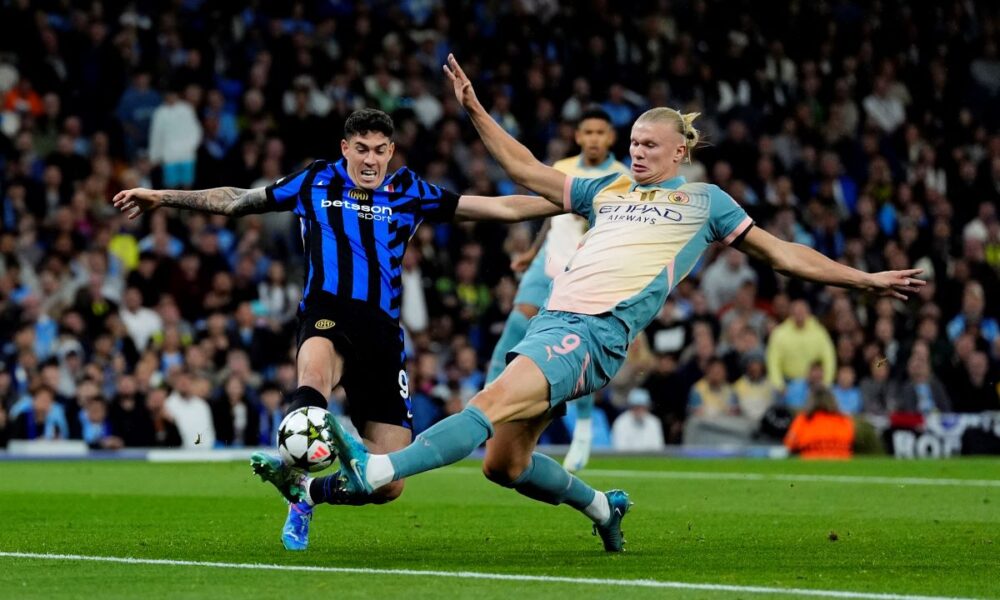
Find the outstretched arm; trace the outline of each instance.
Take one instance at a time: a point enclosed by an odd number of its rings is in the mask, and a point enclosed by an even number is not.
[[[545,199],[537,196],[516,195],[493,197],[463,195],[459,199],[455,214],[458,220],[472,221],[487,220],[510,222],[516,222],[559,214],[563,212],[561,204],[557,206]]]
[[[565,174],[538,161],[529,150],[504,131],[491,117],[477,99],[471,83],[453,55],[449,55],[448,64],[442,67],[453,84],[456,97],[466,110],[488,150],[515,182],[539,194],[557,205],[562,206],[565,187],[568,178]]]
[[[114,206],[127,215],[129,219],[134,219],[142,214],[163,206],[234,216],[267,212],[276,209],[274,202],[269,200],[264,188],[245,189],[230,187],[221,187],[204,190],[189,191],[185,190],[153,190],[142,188],[136,188],[119,192],[113,199]]]
[[[768,263],[778,272],[810,281],[841,287],[857,289],[903,300],[908,299],[908,295],[917,292],[926,282],[915,277],[923,272],[919,269],[867,273],[839,263],[804,245],[783,241],[758,227],[752,227],[737,248],[753,257]]]

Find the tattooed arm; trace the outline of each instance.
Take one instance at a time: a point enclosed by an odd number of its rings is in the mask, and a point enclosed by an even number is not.
[[[152,190],[141,188],[136,188],[119,192],[113,199],[114,206],[127,215],[129,219],[134,219],[161,206],[173,207],[232,216],[268,212],[276,209],[274,202],[269,200],[264,188],[245,189],[230,187],[222,187],[203,190],[192,191],[182,190]]]

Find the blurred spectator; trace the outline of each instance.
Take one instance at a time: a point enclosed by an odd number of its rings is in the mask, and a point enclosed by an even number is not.
[[[635,388],[628,395],[627,402],[628,410],[620,415],[615,420],[611,429],[612,446],[615,450],[630,451],[657,451],[663,448],[664,444],[662,422],[650,412],[651,404],[649,392],[641,388]]]
[[[165,399],[164,408],[171,415],[182,440],[182,445],[186,448],[193,448],[200,445],[206,448],[213,448],[216,438],[210,407],[205,399],[195,395],[194,388],[195,383],[190,374],[182,368],[173,375],[171,383],[174,391]]]
[[[804,408],[812,394],[818,390],[827,388],[824,381],[824,369],[821,362],[816,362],[811,365],[805,377],[789,380],[784,388],[783,402],[786,407],[796,411],[801,410]]]
[[[151,88],[151,74],[146,71],[137,71],[133,76],[131,85],[126,89],[119,100],[116,112],[116,116],[120,122],[123,129],[126,155],[130,158],[135,158],[140,149],[145,149],[148,145],[150,127],[155,111],[160,105],[162,100],[159,92]]]
[[[254,438],[248,438],[248,445],[276,445],[278,428],[284,416],[282,405],[282,394],[280,388],[273,384],[265,384],[259,389],[260,403],[258,408],[259,412],[256,420],[259,425]],[[248,417],[248,423],[252,421],[252,417]]]
[[[973,281],[966,284],[962,295],[961,312],[950,321],[947,326],[948,338],[954,342],[957,337],[967,331],[974,331],[987,343],[991,344],[1000,334],[1000,327],[997,320],[984,314],[986,303],[983,287],[977,282]]]
[[[32,391],[28,406],[17,414],[10,428],[10,438],[30,440],[39,439],[67,439],[69,435],[68,426],[61,411],[54,410],[55,394],[51,388],[43,385],[37,387]]]
[[[924,414],[939,412],[951,412],[952,404],[946,389],[931,371],[929,353],[926,344],[917,344],[914,349],[907,363],[907,378],[899,391],[898,403],[894,410],[905,412],[918,412]]]
[[[150,418],[150,435],[143,440],[142,446],[169,447],[180,447],[183,443],[181,435],[172,415],[166,408],[168,393],[167,389],[163,387],[157,387],[150,390],[146,397],[146,405]]]
[[[141,290],[135,287],[128,287],[125,292],[122,306],[119,313],[121,319],[138,352],[144,352],[154,333],[162,330],[163,325],[162,320],[156,312],[145,307]]]
[[[818,389],[812,393],[804,410],[795,417],[783,443],[789,451],[806,459],[845,459],[853,456],[854,433],[855,429],[853,419],[839,412],[836,401],[832,393],[824,389]]]
[[[756,282],[756,274],[753,269],[748,266],[746,255],[733,248],[726,248],[720,257],[707,268],[702,276],[701,287],[709,308],[713,313],[717,313],[725,306],[733,301],[742,285],[748,282]]]
[[[223,384],[221,393],[211,404],[217,445],[233,447],[256,446],[260,441],[260,412],[255,402],[249,397],[247,389],[242,380],[236,375],[230,375]]]
[[[1000,398],[998,398],[998,383],[989,377],[989,358],[984,352],[975,352],[968,359],[966,363],[967,378],[964,384],[956,390],[954,408],[958,412],[971,412],[994,411],[1000,410]]]
[[[898,394],[897,384],[890,379],[890,369],[886,360],[878,360],[872,367],[869,375],[860,382],[860,388],[863,410],[866,414],[879,415],[886,415],[896,407]]]
[[[106,400],[100,396],[93,396],[86,401],[81,419],[82,433],[82,439],[93,449],[117,449],[123,447],[123,439],[112,434],[112,427],[108,415],[108,408]]]
[[[162,166],[162,180],[164,188],[188,188],[194,183],[195,173],[196,151],[202,140],[202,128],[194,109],[188,101],[182,98],[176,89],[168,89],[164,96],[164,102],[153,112],[150,130],[149,157],[153,164]]]
[[[830,391],[836,400],[840,412],[850,415],[854,415],[860,413],[863,405],[860,388],[857,384],[856,375],[853,365],[842,365],[838,368],[835,382]]]
[[[766,376],[765,361],[763,355],[758,352],[748,355],[745,360],[745,373],[732,385],[740,414],[753,422],[759,422],[767,410],[774,404],[778,397],[778,392]]]
[[[117,383],[116,392],[109,410],[109,418],[111,429],[115,436],[119,437],[124,445],[130,447],[153,446],[152,423],[143,398],[139,392],[134,376],[125,375],[120,377]]]
[[[704,377],[695,383],[691,390],[688,405],[689,414],[709,418],[721,415],[734,414],[738,411],[737,399],[726,379],[726,372],[724,363],[720,359],[714,358],[708,362]]]
[[[823,382],[828,385],[833,382],[836,365],[835,350],[829,333],[812,315],[808,303],[804,300],[797,300],[792,303],[790,316],[774,329],[767,344],[768,376],[777,389],[784,389],[788,380],[805,378],[809,366],[818,361],[823,367]]]

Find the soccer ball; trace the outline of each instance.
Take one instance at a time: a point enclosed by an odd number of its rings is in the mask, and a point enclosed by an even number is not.
[[[330,466],[337,457],[335,448],[332,443],[332,437],[324,419],[328,411],[315,407],[304,407],[288,413],[278,427],[278,448],[280,456],[287,465],[313,472],[320,471]]]

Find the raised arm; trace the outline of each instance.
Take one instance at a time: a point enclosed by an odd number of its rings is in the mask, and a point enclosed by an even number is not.
[[[563,212],[561,205],[557,206],[548,200],[537,196],[516,195],[492,197],[464,195],[459,198],[455,214],[458,220],[472,221],[487,220],[510,222],[515,222],[550,216]]]
[[[752,227],[737,248],[753,257],[768,263],[778,272],[806,280],[834,286],[857,289],[903,300],[908,299],[908,295],[917,292],[926,282],[916,278],[923,270],[915,269],[867,273],[839,263],[804,245],[782,241],[759,227]]]
[[[477,99],[471,83],[453,55],[449,54],[447,65],[442,67],[453,84],[456,97],[468,113],[473,124],[490,153],[515,182],[539,194],[555,204],[562,206],[566,183],[568,178],[564,173],[545,165],[534,157],[529,150],[504,131],[492,118]]]
[[[275,210],[275,203],[268,198],[264,188],[245,189],[230,187],[222,187],[203,190],[190,191],[184,190],[153,190],[142,188],[137,188],[121,191],[113,197],[114,206],[127,215],[130,220],[162,206],[179,208],[232,216],[261,213]]]

